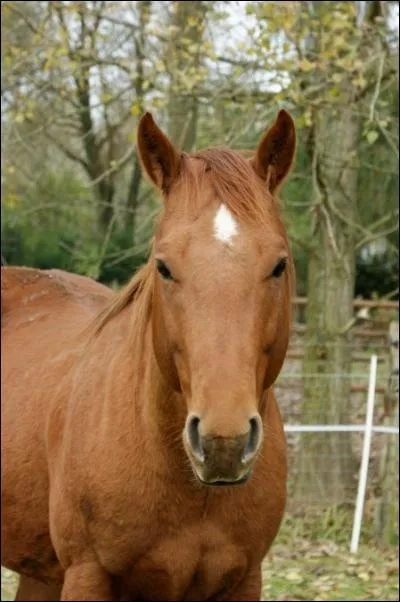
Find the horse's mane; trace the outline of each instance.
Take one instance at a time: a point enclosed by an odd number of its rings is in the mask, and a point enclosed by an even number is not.
[[[206,149],[192,154],[183,153],[179,181],[184,193],[179,195],[179,210],[183,212],[197,213],[203,209],[201,193],[203,178],[210,177],[216,194],[239,221],[260,223],[268,221],[288,243],[287,236],[281,219],[278,200],[266,190],[266,186],[257,176],[246,155],[246,151],[239,152],[224,147]],[[150,315],[155,271],[155,265],[152,248],[148,261],[116,295],[96,317],[92,325],[92,331],[96,334],[100,332],[104,326],[131,304],[135,303],[135,312],[132,312],[132,331],[136,340],[141,340]],[[291,260],[288,279],[291,281],[293,277],[293,268]]]
[[[111,320],[122,312],[126,308],[134,302],[136,311],[132,317],[132,331],[141,339],[145,329],[150,312],[153,287],[154,271],[154,263],[151,252],[149,260],[142,268],[138,270],[131,280],[124,286],[100,312],[95,318],[90,327],[91,334],[97,335]]]

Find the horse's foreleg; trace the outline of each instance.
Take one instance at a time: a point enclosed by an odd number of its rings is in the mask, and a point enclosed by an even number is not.
[[[59,601],[61,592],[61,586],[54,584],[47,584],[27,576],[21,575],[15,601]]]
[[[247,574],[236,588],[228,594],[222,595],[217,597],[217,600],[241,602],[251,601],[255,602],[261,600],[262,578],[261,567],[257,567],[247,573]]]
[[[114,600],[112,581],[111,577],[104,568],[94,562],[73,565],[68,568],[65,573],[63,586],[61,596],[61,600],[66,601],[110,601]]]

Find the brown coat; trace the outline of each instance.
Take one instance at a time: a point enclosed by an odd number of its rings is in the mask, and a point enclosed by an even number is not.
[[[2,377],[4,406],[2,410],[2,564],[22,574],[19,599],[107,600],[258,600],[261,592],[261,563],[278,530],[284,510],[286,491],[286,450],[281,418],[271,387],[283,364],[290,328],[291,258],[273,194],[286,175],[294,155],[294,132],[290,117],[282,112],[250,162],[232,151],[215,150],[181,157],[147,114],[140,122],[138,144],[143,164],[150,178],[164,191],[165,210],[159,222],[149,264],[118,294],[86,278],[58,271],[41,271],[22,268],[2,268]],[[224,202],[235,225],[235,245],[211,235],[220,202]]]

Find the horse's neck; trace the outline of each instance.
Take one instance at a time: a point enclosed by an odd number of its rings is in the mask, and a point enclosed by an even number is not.
[[[154,352],[152,337],[151,318],[140,340],[135,340],[135,333],[129,337],[129,312],[125,311],[123,315],[116,317],[114,323],[107,326],[108,336],[113,339],[113,343],[107,348],[116,354],[115,359],[108,357],[109,374],[108,378],[112,380],[109,389],[115,391],[105,402],[112,407],[107,410],[115,415],[118,405],[130,403],[139,429],[143,430],[143,436],[149,440],[158,439],[164,446],[177,439],[178,434],[183,430],[186,413],[183,398],[173,390],[162,376]],[[127,408],[120,406],[119,411],[123,414]],[[106,340],[101,343],[106,350]]]
[[[163,377],[160,371],[153,349],[151,333],[151,327],[150,325],[148,336],[148,354],[149,362],[148,366],[149,370],[148,377],[148,397],[144,400],[146,416],[153,428],[157,429],[159,435],[165,442],[169,441],[173,436],[176,440],[176,437],[183,429],[186,415],[185,402],[182,395],[173,390]]]

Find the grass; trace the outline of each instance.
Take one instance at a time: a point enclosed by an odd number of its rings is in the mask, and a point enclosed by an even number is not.
[[[9,571],[3,567],[1,567],[1,601],[11,601],[15,599],[16,590],[18,582],[18,578],[16,574]]]
[[[399,599],[398,556],[396,549],[388,550],[371,549],[363,544],[356,555],[350,555],[347,546],[333,544],[331,541],[311,542],[299,540],[295,551],[283,546],[275,545],[273,554],[264,562],[263,573],[263,601],[298,600],[317,600],[336,601],[377,600],[394,601]]]
[[[349,549],[353,512],[349,507],[330,507],[321,512],[303,511],[302,516],[287,514],[277,538],[263,565],[263,600],[268,601],[324,600],[328,601],[345,600],[349,601],[366,600],[398,601],[399,597],[399,562],[398,547],[381,547],[374,541],[372,521],[366,517],[359,549],[357,555],[351,555]]]
[[[356,555],[351,555],[349,551],[352,519],[352,509],[344,507],[330,507],[321,512],[303,510],[302,515],[287,514],[277,538],[263,565],[263,601],[318,601],[356,601],[360,600],[373,601],[399,601],[399,558],[397,546],[382,548],[373,541],[372,522],[367,519],[363,525],[363,532],[359,550]],[[1,600],[14,600],[17,581],[16,576],[2,568],[2,590]]]

